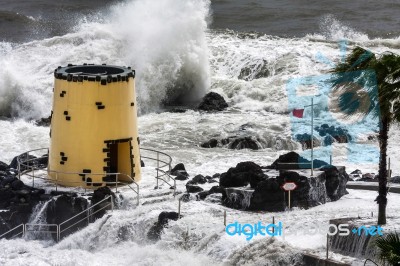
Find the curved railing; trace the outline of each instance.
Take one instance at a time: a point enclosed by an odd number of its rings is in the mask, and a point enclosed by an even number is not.
[[[152,149],[144,148],[140,148],[141,152],[141,158],[150,160],[156,162],[155,171],[156,169],[156,176],[155,176],[157,184],[156,183],[156,188],[160,187],[159,186],[159,180],[162,181],[172,187],[173,187],[174,191],[174,197],[176,193],[176,180],[170,174],[171,169],[172,157],[166,153],[162,152]],[[151,152],[149,153],[155,154],[155,157],[151,157],[146,155],[146,152]],[[168,182],[173,179],[173,185]],[[143,151],[145,151],[144,155],[142,150]]]
[[[48,148],[41,148],[39,149],[31,150],[17,157],[18,169],[18,178],[20,179],[21,175],[26,175],[32,178],[32,187],[35,187],[35,179],[49,180],[48,176],[43,177],[35,175],[35,171],[40,170],[44,170],[46,167],[48,175],[51,173],[56,177],[52,181],[55,186],[55,190],[58,191],[59,182],[58,177],[60,175],[80,175],[84,177],[84,183],[89,184],[98,183],[96,182],[88,182],[88,176],[104,175],[111,176],[115,176],[115,181],[103,181],[101,182],[103,185],[115,187],[115,192],[118,193],[118,186],[125,185],[129,187],[133,191],[137,194],[137,203],[139,206],[139,184],[129,175],[122,173],[93,173],[71,172],[65,172],[52,170],[47,168],[47,163],[46,165],[39,163],[44,158],[42,157],[32,158],[30,157],[33,152],[37,152],[41,150],[45,150],[48,155]],[[62,180],[63,184],[67,183],[75,187],[81,187],[86,191],[87,188],[80,186],[83,183],[80,181],[68,181]],[[126,177],[131,183],[119,181],[120,176]],[[135,188],[131,187],[132,183],[137,187]]]
[[[92,205],[81,212],[58,224],[45,224],[39,223],[35,224],[33,223],[21,224],[4,233],[0,236],[0,240],[13,232],[18,232],[8,238],[13,239],[19,236],[24,237],[28,232],[45,233],[56,234],[56,240],[57,242],[61,240],[62,233],[76,226],[85,221],[89,224],[91,222],[91,218],[97,213],[109,209],[114,210],[114,200],[111,194],[100,201],[93,205]],[[52,226],[56,230],[51,230]],[[47,228],[44,231],[43,227]]]
[[[59,184],[58,177],[60,175],[82,175],[86,184],[97,183],[95,182],[88,182],[88,176],[104,175],[111,176],[115,176],[115,181],[102,181],[102,185],[115,186],[115,192],[118,192],[118,186],[125,185],[137,194],[137,202],[139,205],[139,184],[129,175],[122,173],[92,173],[70,172],[64,172],[52,170],[47,168],[47,164],[49,149],[47,148],[41,148],[28,151],[17,157],[18,169],[18,177],[20,178],[22,174],[29,176],[32,180],[32,187],[35,187],[35,179],[37,178],[45,180],[49,180],[48,176],[45,177],[38,176],[36,173],[37,170],[47,170],[48,175],[51,173],[56,177],[52,181],[54,182],[56,192],[58,189]],[[140,148],[141,154],[141,158],[155,162],[157,189],[159,186],[159,180],[174,188],[174,197],[176,192],[176,180],[170,174],[171,169],[172,157],[166,153],[152,149],[144,148]],[[81,182],[62,180],[63,184],[68,183],[72,186],[76,187],[80,187]],[[31,154],[38,154],[40,150],[43,153],[47,154],[47,157],[39,157],[31,158]],[[122,175],[132,183],[124,182],[119,180]],[[87,187],[82,187],[86,192]],[[169,183],[172,179],[173,184]],[[46,160],[46,164],[42,163]],[[135,187],[131,187],[133,183]]]

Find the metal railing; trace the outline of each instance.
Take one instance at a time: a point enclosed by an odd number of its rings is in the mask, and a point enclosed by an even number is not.
[[[55,234],[57,242],[59,241],[59,237],[58,239],[59,233],[59,228],[57,224],[38,224],[29,223],[25,224],[21,224],[24,226],[24,236],[28,235],[27,234],[27,233],[32,232],[35,234],[42,233],[46,233]],[[43,227],[47,228],[47,230],[43,230]],[[54,227],[54,230],[51,230],[52,227]]]
[[[114,205],[113,198],[110,194],[102,200],[86,209],[83,211],[70,218],[59,224],[58,225],[58,232],[57,239],[59,240],[61,239],[61,235],[62,233],[76,225],[77,225],[86,220],[88,226],[91,221],[90,218],[97,213],[109,207],[113,210],[114,210]],[[109,199],[111,199],[109,203],[99,208],[93,212],[93,209],[99,205],[107,201]]]
[[[48,156],[50,150],[47,148],[41,148],[39,149],[31,150],[17,157],[18,167],[18,174],[19,180],[22,174],[24,174],[32,178],[32,187],[35,187],[35,179],[38,178],[46,180],[49,180],[48,176],[44,177],[38,176],[34,171],[47,169],[47,173],[55,175],[55,180],[52,179],[55,185],[56,192],[61,183],[77,187],[82,187],[86,193],[87,186],[78,186],[83,183],[80,181],[68,181],[59,179],[59,175],[79,175],[84,177],[84,183],[92,185],[99,182],[88,182],[88,178],[91,176],[115,176],[115,181],[104,181],[100,182],[103,185],[115,187],[115,191],[117,194],[119,185],[126,185],[137,194],[137,203],[139,206],[139,191],[140,193],[139,185],[131,176],[123,173],[92,173],[70,172],[64,172],[52,170],[47,168],[47,165],[46,166],[39,164],[40,160],[43,160],[43,157],[34,158],[30,158],[30,155],[39,151],[45,151]],[[170,175],[172,159],[171,156],[166,153],[152,149],[144,148],[140,148],[141,153],[144,152],[141,156],[141,158],[150,160],[155,162],[156,177],[157,187],[159,187],[159,180],[174,188],[174,197],[176,192],[176,179]],[[122,175],[132,183],[124,182],[119,180]],[[146,155],[146,153],[151,153],[151,155]],[[173,184],[169,183],[172,179]]]
[[[163,152],[158,151],[153,149],[144,148],[140,148],[141,152],[141,158],[151,160],[156,162],[156,168],[155,166],[156,174],[156,186],[158,189],[159,185],[159,180],[160,180],[172,187],[173,187],[174,191],[174,197],[176,193],[176,180],[169,174],[171,170],[172,157],[169,155]],[[142,154],[142,151],[149,152],[156,155],[154,156],[156,157],[150,157]],[[173,185],[168,182],[172,179],[173,181]]]
[[[39,167],[39,161],[44,158],[43,157],[31,158],[30,157],[32,153],[40,151],[45,151],[47,155],[48,160],[49,150],[48,148],[39,148],[37,149],[31,150],[26,152],[22,154],[17,157],[17,164],[18,178],[20,179],[21,174],[24,174],[33,171],[33,177],[34,175],[34,170],[42,169],[47,167],[47,163],[44,167]],[[33,183],[32,187],[34,187],[34,180]]]
[[[87,187],[79,186],[84,182],[91,185],[98,182],[87,181],[90,176],[115,176],[115,181],[102,181],[101,183],[102,185],[111,186],[115,187],[115,193],[118,193],[118,185],[126,185],[133,191],[137,194],[137,203],[139,206],[139,191],[139,185],[131,176],[124,173],[93,173],[71,172],[64,172],[52,170],[47,168],[48,176],[50,173],[55,174],[55,180],[47,177],[49,176],[43,177],[35,175],[35,171],[39,170],[43,170],[48,166],[42,167],[38,162],[43,159],[42,157],[34,158],[30,158],[30,153],[42,150],[46,150],[48,155],[48,148],[42,148],[29,151],[17,157],[18,167],[18,178],[20,179],[23,174],[28,176],[32,178],[32,187],[35,187],[35,178],[46,180],[50,180],[54,183],[56,192],[58,189],[59,183],[68,184],[75,187],[79,187],[83,188],[86,192]],[[59,175],[79,175],[84,177],[84,181],[68,181],[58,179]],[[128,182],[121,181],[118,179],[122,176],[126,177],[129,181]],[[132,183],[136,188],[132,187]]]
[[[32,224],[34,223],[21,224],[6,232],[0,235],[0,239],[4,238],[10,233],[19,229],[20,231],[16,234],[10,237],[10,239],[20,236],[25,236],[29,232],[42,233],[46,233],[55,234],[57,243],[61,238],[61,234],[67,230],[73,227],[86,220],[87,221],[87,225],[91,222],[91,218],[97,213],[110,207],[113,212],[114,208],[114,200],[111,194],[102,200],[91,206],[81,212],[59,224]],[[110,199],[109,203],[102,206],[94,211],[92,210],[96,207],[108,201]],[[42,227],[46,227],[48,229],[43,231]],[[51,227],[54,227],[54,230],[51,230]]]
[[[12,232],[16,231],[17,229],[21,230],[19,232],[15,234],[8,238],[12,239],[21,235],[23,236],[25,233],[25,229],[24,224],[21,224],[17,226],[4,233],[1,236],[0,234],[0,239],[7,237],[7,235],[11,233]]]

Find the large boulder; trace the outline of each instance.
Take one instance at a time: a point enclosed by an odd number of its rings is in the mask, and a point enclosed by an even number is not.
[[[71,226],[62,233],[61,237],[64,237],[83,228],[88,225],[88,222],[92,220],[85,219],[87,216],[87,212],[79,215],[78,214],[85,210],[89,205],[89,204],[86,198],[80,197],[73,193],[56,193],[60,194],[53,198],[49,202],[46,210],[47,214],[46,220],[48,224],[59,224],[76,215],[78,216],[65,224],[59,229],[64,229]]]
[[[199,145],[204,148],[226,147],[230,149],[236,149],[238,150],[243,149],[247,149],[258,150],[262,148],[261,141],[258,137],[249,135],[247,136],[231,136],[227,138],[219,139],[217,139],[213,138],[208,141],[202,143],[202,144]]]
[[[249,183],[254,188],[257,184],[259,182],[266,178],[260,166],[253,162],[247,161],[249,162],[242,162],[236,165],[236,167],[230,168],[226,173],[222,173],[220,177],[220,186],[225,187],[240,187],[247,186]]]
[[[218,146],[218,140],[213,138],[201,144],[200,146],[204,148],[214,148]]]
[[[248,209],[256,211],[260,210],[267,211],[283,211],[288,204],[288,193],[284,191],[281,187],[285,182],[294,182],[297,186],[296,190],[291,192],[291,206],[293,207],[308,208],[326,203],[325,173],[319,172],[313,177],[308,177],[297,171],[282,171],[278,177],[265,180],[260,182],[255,189],[252,195]]]
[[[198,186],[193,184],[189,181],[186,185],[187,192],[190,193],[195,193],[203,191],[204,189]]]
[[[148,239],[155,241],[160,239],[163,229],[168,225],[168,221],[171,220],[177,221],[180,218],[178,213],[176,212],[168,212],[164,211],[159,214],[158,220],[150,229],[147,234]]]
[[[252,137],[241,137],[233,140],[228,146],[228,148],[233,149],[248,149],[257,150],[262,146],[259,146],[259,142],[256,138]]]
[[[37,160],[32,160],[38,158],[32,155],[28,155],[27,153],[24,153],[14,157],[9,166],[10,169],[18,169],[18,158],[20,158],[26,161],[23,166],[22,164],[19,171],[24,171],[28,169],[29,166],[37,166]]]
[[[199,184],[203,184],[207,183],[207,179],[202,175],[198,174],[200,175],[196,175],[192,180],[193,183]]]
[[[339,199],[344,195],[348,194],[348,193],[346,189],[346,185],[349,180],[349,175],[345,172],[345,167],[339,166],[337,167],[329,165],[330,166],[321,167],[320,170],[325,172],[326,178],[326,183],[325,183],[327,195],[328,197],[331,201],[335,201]]]
[[[342,143],[346,143],[351,142],[352,138],[347,129],[340,127],[330,126],[327,124],[323,124],[320,126],[318,126],[314,128],[319,134],[322,137],[324,137],[324,139],[328,139],[330,141],[324,141],[325,146],[326,145],[330,145],[334,142]]]
[[[313,137],[313,143],[312,143],[311,142],[311,135],[307,133],[303,133],[305,134],[297,134],[295,137],[296,141],[300,142],[304,150],[307,149],[311,149],[311,144],[314,144],[313,145],[313,147],[316,147],[321,145],[321,141],[314,136]]]
[[[175,179],[180,181],[187,180],[189,177],[189,175],[186,171],[185,167],[183,163],[179,163],[173,167],[170,172],[170,174],[176,176]]]
[[[8,171],[9,169],[9,168],[8,164],[4,163],[5,162],[0,161],[0,171]]]
[[[201,103],[199,104],[198,109],[204,111],[221,111],[227,108],[229,106],[228,105],[222,96],[217,93],[213,92],[208,92],[203,98]]]
[[[310,169],[311,163],[310,161],[301,156],[297,153],[292,151],[292,152],[287,153],[282,155],[269,166],[265,167],[269,169],[274,169],[278,170],[283,169]],[[314,168],[319,168],[325,166],[330,164],[320,160],[314,159],[313,164]]]

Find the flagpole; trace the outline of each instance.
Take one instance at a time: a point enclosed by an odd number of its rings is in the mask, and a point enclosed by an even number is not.
[[[314,147],[313,142],[313,97],[311,100],[311,177],[313,177],[313,145]]]

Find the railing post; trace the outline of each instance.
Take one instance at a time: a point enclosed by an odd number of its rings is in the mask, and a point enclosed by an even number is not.
[[[58,172],[56,172],[56,193],[58,190]]]
[[[276,225],[275,224],[275,218],[273,215],[272,220],[272,224]],[[273,236],[275,232],[274,233],[275,229],[274,231],[274,227],[273,225],[272,230]]]
[[[116,178],[116,192],[114,193],[118,193],[118,179],[119,175],[117,174],[115,174]]]
[[[181,206],[181,198],[179,198],[178,203],[178,220],[180,218]]]
[[[18,179],[20,179],[20,171],[21,173],[20,169],[21,167],[20,166],[19,157],[17,157],[17,161],[18,163],[17,167],[18,175]]]
[[[139,196],[139,188],[140,190],[139,185],[137,185],[137,204],[139,207],[140,204],[140,202],[139,199],[140,201]]]
[[[327,234],[326,250],[326,259],[330,258],[329,257],[329,234]]]
[[[86,212],[87,216],[87,225],[91,224],[90,223],[89,216],[89,209],[88,207]]]
[[[224,212],[224,218],[223,216],[224,220],[224,225],[226,228],[227,214],[226,210],[225,209]]]
[[[32,166],[32,187],[34,188],[35,173],[35,168],[36,167]]]
[[[110,195],[111,199],[111,209],[113,212],[114,208],[114,201],[112,195]]]

